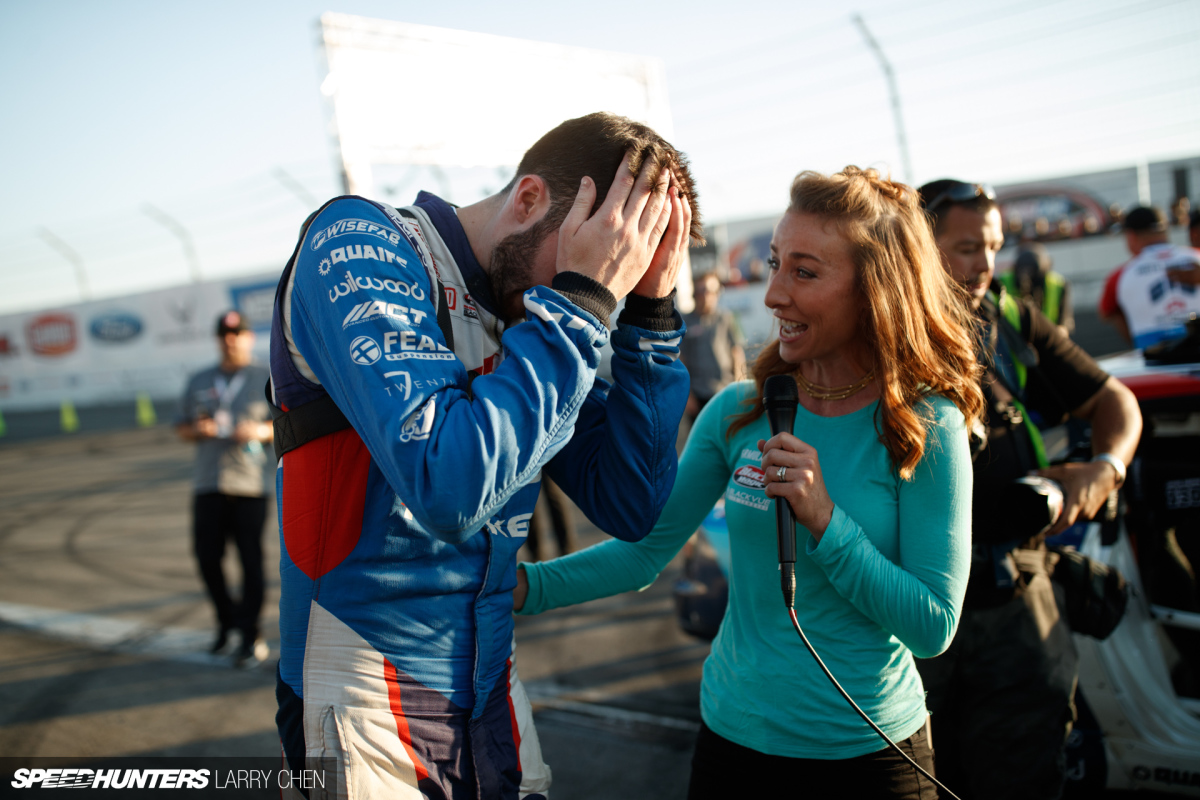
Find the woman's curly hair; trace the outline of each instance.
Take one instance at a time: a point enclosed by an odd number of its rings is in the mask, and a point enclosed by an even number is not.
[[[946,273],[916,191],[907,185],[882,178],[876,170],[849,166],[831,177],[811,171],[801,172],[793,181],[788,213],[816,215],[833,222],[848,244],[856,270],[856,283],[865,300],[859,326],[875,357],[873,365],[881,394],[877,419],[881,439],[902,479],[909,480],[923,455],[930,418],[920,402],[927,395],[941,395],[955,404],[970,425],[983,411],[979,368],[974,351],[973,318],[963,291]],[[764,381],[775,374],[794,374],[798,367],[781,359],[778,338],[765,345],[752,368],[756,391],[747,410],[732,417],[727,436],[756,420],[764,412],[761,400]]]

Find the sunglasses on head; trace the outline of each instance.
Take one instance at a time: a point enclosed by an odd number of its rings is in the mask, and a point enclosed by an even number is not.
[[[995,200],[995,190],[989,184],[979,184],[960,182],[956,182],[939,194],[925,206],[926,211],[932,212],[939,206],[945,203],[958,203],[967,202],[979,197],[985,197],[990,200]]]

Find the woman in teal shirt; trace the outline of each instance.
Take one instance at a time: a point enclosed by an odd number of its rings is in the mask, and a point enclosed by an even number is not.
[[[636,544],[614,540],[548,563],[521,565],[514,605],[525,615],[649,585],[676,554],[717,499],[724,496],[731,548],[729,607],[704,668],[701,697],[702,725],[693,766],[689,798],[735,797],[788,785],[822,796],[934,798],[933,785],[891,752],[827,681],[793,630],[780,593],[773,499],[787,498],[805,545],[797,560],[797,617],[813,645],[848,692],[883,731],[932,773],[923,690],[912,656],[929,657],[944,651],[954,636],[969,569],[971,473],[967,429],[982,407],[966,305],[944,271],[914,190],[849,166],[836,176],[802,173],[793,182],[790,205],[774,232],[765,302],[778,321],[778,337],[765,347],[754,366],[754,380],[730,385],[705,407],[690,434],[671,498],[651,535]],[[794,432],[772,436],[760,401],[764,381],[775,374],[792,374],[801,388]]]

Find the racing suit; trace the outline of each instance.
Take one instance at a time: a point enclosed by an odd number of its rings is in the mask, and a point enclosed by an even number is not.
[[[1162,341],[1184,337],[1186,333],[1185,323],[1191,314],[1200,313],[1200,292],[1192,283],[1178,279],[1173,273],[1177,270],[1186,271],[1200,264],[1200,250],[1163,242],[1150,245],[1108,277],[1099,304],[1101,316],[1110,316],[1120,312],[1124,314],[1133,346],[1142,350]]]
[[[670,297],[659,301],[630,295],[613,334],[612,386],[595,377],[614,299],[601,285],[577,273],[564,273],[523,295],[528,321],[505,330],[487,279],[450,204],[423,191],[414,206],[399,211],[355,196],[333,200],[311,219],[277,291],[271,350],[273,402],[285,411],[329,395],[353,427],[315,439],[283,455],[277,477],[281,541],[279,729],[290,768],[335,768],[338,797],[542,797],[549,785],[526,696],[513,663],[512,596],[516,552],[525,540],[543,468],[599,527],[625,540],[639,540],[652,528],[672,489],[676,467],[674,442],[688,392],[688,377],[677,357],[683,325]],[[438,323],[439,301],[451,312],[453,352]]]

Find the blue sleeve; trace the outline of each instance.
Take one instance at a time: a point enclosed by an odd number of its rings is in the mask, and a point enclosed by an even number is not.
[[[311,224],[295,264],[291,300],[291,335],[301,355],[361,437],[374,462],[423,528],[448,542],[461,542],[474,533],[521,487],[536,479],[543,465],[569,441],[580,409],[587,399],[608,333],[606,327],[554,290],[537,285],[524,298],[528,321],[509,329],[501,338],[506,357],[495,371],[468,384],[466,368],[446,346],[431,298],[436,289],[414,246],[378,206],[354,197],[330,203]]]
[[[931,403],[936,415],[927,436],[925,455],[910,481],[899,482],[899,564],[891,562],[869,540],[859,525],[838,506],[819,544],[810,535],[806,551],[827,576],[837,592],[862,613],[899,639],[917,658],[935,657],[948,647],[956,631],[970,569],[972,470],[963,415],[949,402],[936,397]]]
[[[728,388],[706,405],[694,425],[679,463],[678,479],[660,518],[648,536],[637,542],[610,540],[567,556],[546,562],[521,564],[529,583],[527,598],[520,614],[535,614],[554,608],[647,587],[677,554],[722,494],[729,480],[730,470],[724,433],[729,405],[720,401],[736,397],[737,385]]]
[[[688,393],[689,377],[678,357],[682,330],[658,332],[620,323],[613,335],[612,387],[600,380],[584,402],[572,438],[548,465],[548,473],[598,527],[619,539],[635,541],[645,536],[654,525],[671,492],[677,471],[676,440]]]

